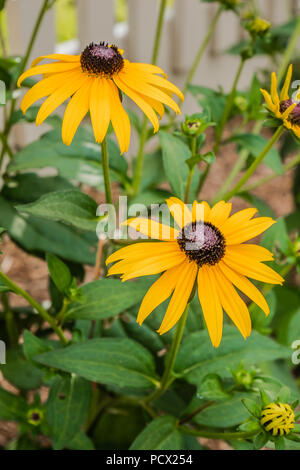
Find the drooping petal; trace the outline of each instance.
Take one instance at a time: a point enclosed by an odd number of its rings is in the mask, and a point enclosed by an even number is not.
[[[224,201],[220,201],[214,205],[211,209],[210,216],[210,222],[217,227],[221,226],[228,218],[230,214],[232,206],[232,204],[231,203],[227,203]]]
[[[62,127],[62,140],[66,145],[70,145],[79,126],[81,122],[89,110],[90,101],[90,97],[91,87],[93,82],[89,80],[75,93],[68,104],[64,115]]]
[[[143,99],[143,100],[151,106],[158,114],[160,119],[162,118],[165,112],[165,109],[163,104],[158,101],[141,94],[139,94]]]
[[[160,77],[156,75],[150,74],[146,73],[148,74],[144,74],[141,78],[142,78],[148,83],[152,85],[154,85],[162,89],[165,89],[173,93],[179,97],[183,102],[184,100],[184,96],[180,89],[172,83],[164,78]]]
[[[240,297],[236,291],[232,284],[224,275],[220,269],[217,264],[212,271],[219,296],[222,305],[224,309],[233,322],[237,327],[245,339],[249,336],[251,332],[251,320],[249,312],[247,307],[244,301]]]
[[[173,294],[170,301],[165,315],[161,325],[158,331],[159,334],[163,334],[170,330],[178,321],[183,313],[186,307],[194,285],[198,269],[196,263],[190,263],[187,259],[183,264],[180,273],[178,277],[178,281]]]
[[[77,71],[69,75],[67,80],[64,81],[59,88],[56,89],[44,102],[41,106],[37,115],[36,120],[36,125],[42,124],[47,117],[56,109],[82,87],[83,90],[89,88],[88,83],[88,77]],[[55,77],[59,80],[58,76]],[[82,90],[82,94],[85,92]]]
[[[258,289],[244,276],[236,272],[230,268],[222,261],[219,264],[220,269],[227,278],[231,282],[242,292],[246,295],[262,309],[267,316],[270,312],[269,307],[264,297]]]
[[[179,235],[179,231],[169,226],[160,223],[154,220],[141,217],[136,217],[138,218],[129,219],[120,225],[127,225],[133,228],[137,231],[149,237],[149,238],[170,241],[175,241]]]
[[[107,80],[102,78],[96,78],[93,84],[91,89],[90,100],[90,110],[91,120],[96,141],[98,143],[102,142],[107,132],[110,120],[110,106],[109,93],[108,89]]]
[[[141,95],[137,93],[129,87],[122,81],[118,75],[117,75],[113,77],[113,79],[118,88],[120,89],[130,98],[136,103],[145,114],[148,118],[152,124],[154,128],[154,132],[157,132],[159,128],[159,122],[157,117],[151,106],[143,99]]]
[[[280,275],[271,268],[261,262],[247,258],[243,258],[241,257],[237,259],[230,255],[226,251],[226,253],[223,259],[224,263],[237,272],[247,277],[260,281],[267,283],[276,284],[281,284],[285,281]]]
[[[110,98],[110,103],[111,121],[117,138],[119,143],[120,149],[121,154],[127,152],[130,144],[130,135],[131,131],[130,126],[130,121],[128,116],[121,103],[118,90],[115,84],[111,80],[107,80]]]
[[[181,264],[168,270],[160,276],[160,278],[156,281],[154,283],[147,292],[141,304],[138,314],[137,318],[137,322],[141,325],[143,322],[155,308],[165,301],[172,293],[178,281],[179,276],[182,268]]]
[[[192,214],[187,205],[183,203],[180,199],[175,197],[172,197],[166,200],[169,209],[175,221],[180,228],[182,228],[187,225],[191,223],[192,223]]]
[[[29,69],[20,76],[18,80],[18,86],[22,85],[21,84],[25,79],[35,75],[40,75],[56,73],[67,72],[66,71],[78,69],[78,71],[81,71],[80,65],[76,62],[66,63],[62,63],[58,62],[60,63],[45,64],[31,68]]]
[[[277,78],[275,72],[273,72],[271,76],[271,94],[272,100],[275,105],[279,103],[279,98],[277,88]]]
[[[204,266],[199,269],[198,276],[198,295],[211,341],[214,347],[218,347],[221,341],[223,326],[223,311],[217,290],[214,278],[211,273],[213,268]]]
[[[125,84],[131,88],[144,95],[148,96],[161,102],[167,105],[177,113],[181,113],[180,109],[175,101],[173,100],[165,93],[158,88],[148,84],[149,83],[142,82],[137,78],[133,72],[128,70],[125,73],[124,68],[119,74],[120,77]]]
[[[229,235],[225,234],[226,240],[226,244],[229,245],[242,243],[251,239],[259,235],[273,225],[276,221],[268,217],[259,217],[242,224],[239,229],[237,228],[235,232],[229,234]]]
[[[163,254],[173,252],[177,252],[180,250],[179,246],[177,242],[148,242],[142,243],[136,243],[125,247],[118,250],[107,258],[106,265],[119,260],[123,259],[144,258],[150,256],[155,256],[159,254]]]
[[[277,108],[275,104],[273,102],[270,95],[266,90],[262,89],[260,89],[260,90],[263,95],[267,105],[271,112],[272,111],[274,114]]]
[[[291,63],[290,65],[287,72],[287,73],[283,87],[281,91],[280,98],[281,101],[284,101],[289,99],[289,95],[288,93],[291,81],[293,71],[293,67]]]

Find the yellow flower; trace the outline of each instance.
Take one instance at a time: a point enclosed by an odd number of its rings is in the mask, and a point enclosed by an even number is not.
[[[277,78],[275,73],[272,73],[271,80],[271,95],[265,90],[261,88],[261,92],[264,97],[268,108],[273,115],[277,118],[281,120],[286,128],[293,131],[296,136],[300,139],[300,105],[296,102],[289,98],[289,89],[293,70],[292,65],[290,65],[286,77],[285,81],[279,97],[277,87]]]
[[[264,19],[259,17],[257,17],[251,21],[248,26],[250,32],[256,34],[263,34],[267,32],[270,28],[271,27],[271,23]]]
[[[161,119],[164,113],[164,104],[173,109],[176,113],[180,113],[179,107],[171,97],[173,93],[177,95],[183,100],[183,95],[177,87],[167,80],[163,70],[157,66],[141,63],[133,63],[123,58],[123,51],[112,45],[91,43],[80,55],[69,55],[55,54],[39,57],[32,63],[32,67],[20,76],[18,83],[19,87],[26,78],[36,75],[43,74],[43,79],[28,91],[21,104],[21,108],[24,113],[33,103],[42,98],[48,96],[40,108],[35,122],[39,126],[57,107],[71,97],[64,115],[62,130],[62,138],[65,145],[70,145],[81,121],[89,110],[96,141],[102,142],[107,132],[110,120],[114,129],[122,153],[128,151],[130,140],[130,121],[121,103],[120,92],[123,92],[138,105],[152,123],[155,133],[159,128],[157,113]],[[42,59],[52,59],[56,61],[49,64],[37,65]]]
[[[121,274],[123,281],[141,276],[163,273],[147,292],[140,307],[137,320],[140,325],[155,308],[172,295],[165,315],[158,332],[163,335],[175,325],[183,313],[190,298],[197,277],[198,295],[212,343],[215,347],[219,346],[222,337],[223,317],[223,308],[246,339],[251,333],[251,321],[247,305],[240,297],[234,287],[236,287],[253,301],[268,315],[269,308],[262,294],[246,277],[269,283],[282,284],[284,278],[261,262],[273,260],[273,254],[261,246],[243,243],[260,234],[275,223],[270,217],[252,218],[257,211],[253,208],[245,209],[230,216],[231,204],[221,201],[211,208],[206,202],[193,202],[192,210],[179,199],[173,197],[167,200],[168,207],[179,229],[173,228],[150,219],[140,218],[128,219],[125,224],[144,234],[161,242],[142,242],[120,249],[107,259],[107,264],[117,261],[109,270],[108,275]]]
[[[275,403],[271,403],[264,408],[262,412],[261,419],[261,424],[265,429],[267,431],[271,433],[275,436],[279,435],[282,436],[286,435],[290,433],[294,427],[295,420],[295,416],[294,412],[289,404]]]

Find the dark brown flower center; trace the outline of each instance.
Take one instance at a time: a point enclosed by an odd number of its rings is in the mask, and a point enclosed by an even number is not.
[[[214,225],[208,222],[198,222],[196,223],[192,223],[185,226],[177,240],[181,250],[184,252],[191,261],[195,261],[198,265],[200,267],[206,264],[212,266],[216,264],[224,257],[226,245],[224,236],[222,234]]]
[[[294,109],[293,109],[289,115],[288,119],[294,124],[300,124],[300,103],[298,103]],[[280,112],[283,113],[294,103],[291,99],[287,99],[289,100],[285,100],[280,103]]]
[[[109,45],[102,42],[98,44],[92,43],[84,49],[81,55],[81,62],[82,70],[92,75],[103,76],[107,76],[109,77],[121,71],[124,65],[124,60],[117,47],[113,45],[109,46]]]

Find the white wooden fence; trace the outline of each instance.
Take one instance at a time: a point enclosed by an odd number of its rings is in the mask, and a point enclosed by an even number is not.
[[[77,0],[76,4],[78,15],[78,38],[71,42],[55,44],[55,17],[53,9],[46,14],[31,57],[54,52],[78,53],[90,42],[103,40],[116,43],[126,51],[126,55],[130,60],[146,62],[150,59],[159,5],[159,0],[128,0],[128,23],[115,23],[115,0]],[[174,6],[167,11],[158,63],[165,69],[171,79],[180,86],[193,60],[217,7],[216,3],[211,4],[195,0],[175,0]],[[238,17],[231,12],[224,12],[221,18],[213,38],[203,58],[194,80],[195,83],[216,87],[220,84],[225,90],[230,87],[239,59],[224,53],[227,48],[242,38],[243,34]],[[7,0],[7,12],[9,53],[14,54],[23,54],[39,9],[43,0]],[[295,4],[295,0],[255,0],[262,15],[274,24],[278,24],[287,20]],[[266,58],[255,58],[247,63],[240,82],[241,88],[248,84],[254,70],[258,67],[265,65]],[[15,133],[15,141],[21,145],[36,136],[23,125],[19,125]],[[183,111],[192,112],[196,109],[192,98],[188,97]]]

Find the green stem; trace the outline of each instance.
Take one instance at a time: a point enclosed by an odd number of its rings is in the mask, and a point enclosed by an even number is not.
[[[49,7],[49,0],[44,0],[36,21],[26,50],[25,55],[21,63],[19,71],[20,76],[24,71],[28,62],[31,53],[44,16]],[[10,130],[12,126],[11,123],[11,119],[16,107],[16,99],[14,98],[11,102],[10,112],[6,121],[4,129],[3,134],[7,141]],[[2,163],[5,154],[7,150],[7,146],[3,145],[0,157],[0,163]]]
[[[186,434],[199,437],[203,437],[215,439],[221,439],[225,440],[236,439],[248,439],[258,434],[259,430],[260,429],[249,432],[218,432],[210,431],[198,428],[193,428],[185,426],[179,426],[178,429],[182,432]]]
[[[217,153],[219,149],[223,134],[224,129],[230,114],[233,104],[235,96],[238,83],[240,77],[245,63],[245,59],[241,58],[239,66],[233,83],[231,91],[227,99],[225,108],[219,125],[216,131],[216,140],[214,148],[214,152]]]
[[[69,303],[70,305],[70,301],[66,296],[63,300],[63,304],[61,310],[58,315],[57,318],[57,325],[63,325],[64,321],[64,317],[67,310]]]
[[[139,193],[140,189],[143,171],[144,161],[144,150],[147,139],[148,134],[147,125],[148,121],[145,115],[143,122],[140,137],[139,149],[135,168],[135,172],[133,182],[133,196]],[[167,0],[161,0],[160,8],[156,30],[153,49],[152,53],[152,57],[151,64],[156,65],[158,57],[161,40],[164,21],[164,17],[167,4]]]
[[[200,177],[198,186],[197,191],[197,198],[203,186],[209,174],[211,167],[210,163],[209,165],[208,163],[204,171],[201,175]]]
[[[189,198],[191,185],[192,179],[194,172],[195,166],[193,166],[193,167],[189,169],[189,173],[188,176],[184,202],[187,204],[189,202]],[[197,137],[191,137],[190,140],[191,156],[192,158],[195,157],[197,150]]]
[[[290,38],[287,48],[285,50],[278,73],[278,83],[280,83],[281,82],[283,78],[290,61],[294,50],[295,50],[300,32],[300,16],[297,21],[297,23],[293,33],[291,37]]]
[[[174,379],[173,374],[173,370],[181,342],[186,321],[189,309],[189,303],[184,312],[177,325],[174,337],[172,343],[171,348],[168,354],[166,361],[166,365],[160,384],[159,388],[152,394],[147,397],[144,401],[146,403],[158,399],[170,386]]]
[[[273,173],[261,179],[248,185],[243,188],[243,192],[248,192],[256,188],[269,182],[273,179],[280,176],[278,173]],[[300,154],[296,156],[283,166],[284,174],[291,169],[296,166],[300,163]]]
[[[284,131],[284,127],[282,124],[277,130],[272,137],[260,154],[255,160],[235,186],[233,189],[224,195],[223,199],[227,201],[237,194],[251,176],[262,161],[282,134]]]
[[[103,175],[104,179],[105,191],[106,199],[106,203],[111,204],[112,204],[111,183],[110,183],[109,162],[107,147],[107,142],[106,137],[105,137],[101,144],[101,151]]]
[[[22,297],[38,312],[45,321],[49,323],[49,324],[58,336],[60,340],[63,345],[67,345],[68,341],[65,337],[62,330],[56,323],[55,319],[51,317],[45,309],[34,299],[25,291],[13,282],[10,278],[0,271],[0,279],[2,279],[8,287],[10,287],[13,292]]]
[[[201,44],[187,77],[183,88],[183,94],[185,95],[187,91],[189,86],[193,79],[200,62],[200,61],[213,34],[221,14],[224,8],[220,5],[211,23],[207,33],[202,43]]]

